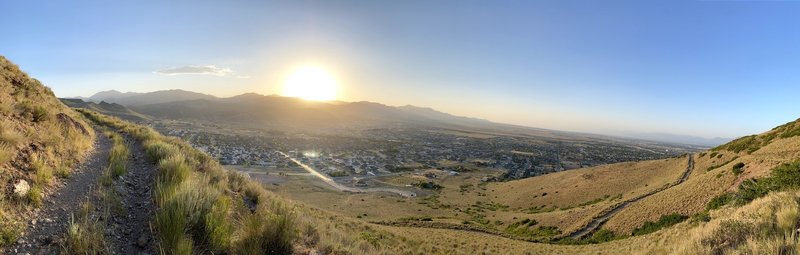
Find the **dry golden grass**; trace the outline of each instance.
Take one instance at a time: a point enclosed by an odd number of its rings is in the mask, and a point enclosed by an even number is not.
[[[711,214],[714,219],[689,231],[687,238],[679,239],[672,247],[671,253],[680,254],[798,254],[800,246],[796,228],[800,219],[800,192],[778,192],[756,200],[749,204],[738,208],[724,208]]]
[[[727,151],[721,151],[713,158],[709,152],[702,156],[696,156],[696,163],[695,170],[686,182],[644,199],[628,207],[613,217],[604,226],[618,234],[628,234],[635,228],[640,226],[646,221],[657,221],[660,216],[675,213],[690,216],[704,210],[709,200],[714,197],[725,192],[735,190],[740,182],[747,179],[767,175],[771,169],[783,163],[800,157],[800,137],[773,140],[770,144],[749,155],[744,151],[737,154]],[[745,163],[745,169],[743,173],[737,176],[732,171],[732,166],[740,162]],[[720,166],[710,171],[706,170],[713,166]]]
[[[496,202],[508,205],[514,208],[528,208],[534,206],[570,207],[606,196],[615,196],[621,194],[623,199],[634,197],[651,191],[675,181],[679,178],[686,168],[687,159],[684,157],[669,159],[638,162],[628,162],[559,172],[520,180],[498,183],[491,183],[487,185],[488,195],[493,198]]]

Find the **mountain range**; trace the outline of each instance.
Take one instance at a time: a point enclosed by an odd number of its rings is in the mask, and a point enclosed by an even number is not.
[[[254,93],[248,93],[226,98],[183,90],[164,90],[144,93],[111,91],[99,92],[87,98],[79,98],[93,103],[93,108],[102,109],[104,113],[117,115],[113,111],[119,111],[123,118],[136,121],[148,117],[191,120],[219,121],[246,126],[258,127],[325,130],[345,130],[357,128],[417,126],[485,132],[499,132],[524,136],[574,138],[612,138],[602,135],[558,131],[492,122],[487,120],[453,115],[429,108],[409,105],[396,107],[367,101],[355,102],[345,102],[339,101],[325,102],[307,101],[302,99],[272,95],[267,96]],[[617,134],[617,138],[621,137],[631,139],[695,145],[707,147],[715,146],[730,140],[723,138],[708,139],[699,137],[669,134]],[[131,110],[119,108],[123,105]],[[73,100],[71,104],[80,104]]]

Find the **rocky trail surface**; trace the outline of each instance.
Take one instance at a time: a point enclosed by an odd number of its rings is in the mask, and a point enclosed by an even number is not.
[[[126,136],[126,142],[131,150],[126,174],[117,179],[114,184],[116,190],[124,208],[124,213],[120,215],[115,214],[111,217],[113,224],[107,227],[111,235],[107,235],[107,240],[111,240],[113,248],[117,250],[117,254],[155,254],[155,248],[153,234],[150,223],[154,210],[152,198],[153,186],[155,180],[156,166],[147,161],[141,142]]]

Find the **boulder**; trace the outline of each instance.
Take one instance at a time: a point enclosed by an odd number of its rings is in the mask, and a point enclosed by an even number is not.
[[[27,181],[23,180],[19,180],[14,186],[14,190],[13,191],[15,195],[19,198],[23,198],[27,196],[30,189],[30,186]]]

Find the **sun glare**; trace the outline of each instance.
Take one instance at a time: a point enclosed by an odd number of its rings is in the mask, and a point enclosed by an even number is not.
[[[335,100],[337,95],[337,84],[335,78],[327,71],[321,68],[308,66],[297,69],[289,75],[284,84],[283,96],[302,98],[306,100],[325,101]]]

